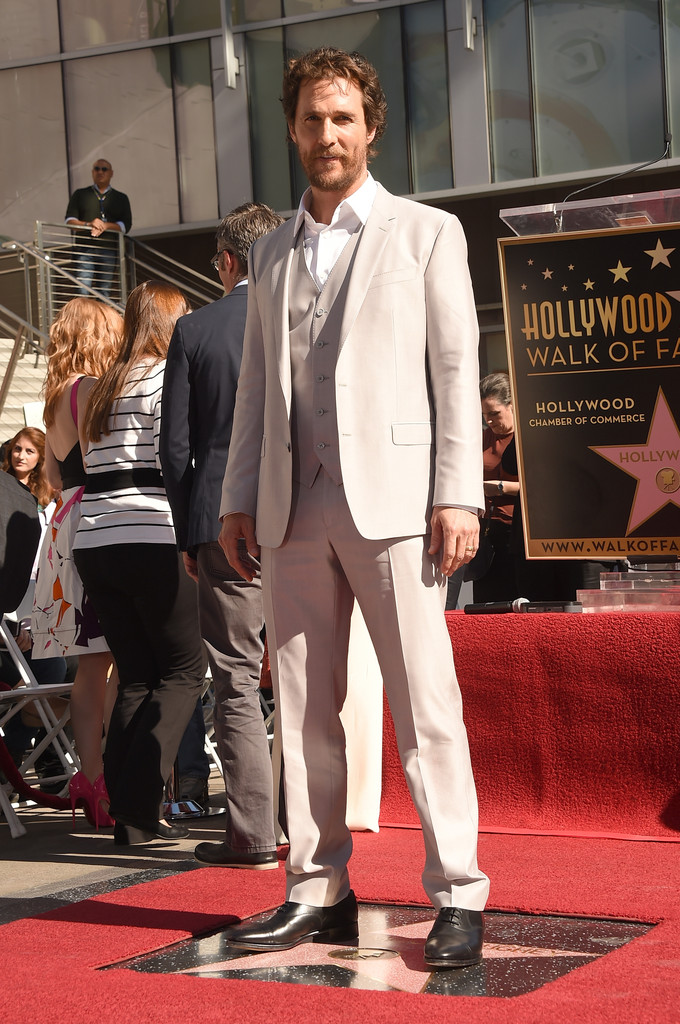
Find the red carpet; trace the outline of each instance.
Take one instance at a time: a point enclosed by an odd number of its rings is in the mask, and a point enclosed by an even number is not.
[[[489,908],[515,912],[611,917],[660,923],[644,936],[529,994],[512,998],[449,997],[139,973],[125,968],[99,973],[93,968],[152,950],[280,903],[284,897],[284,872],[223,871],[205,868],[122,890],[0,928],[4,978],[0,991],[0,1011],[7,1024],[215,1023],[224,1021],[311,1024],[451,1024],[540,1024],[586,1020],[590,1024],[660,1024],[679,1019],[680,939],[678,751],[680,747],[680,621],[676,615],[565,616],[467,616],[449,615],[479,791],[482,828],[566,833],[562,835],[481,834],[480,863],[492,880]],[[396,759],[391,722],[386,715],[383,820],[404,823],[404,828],[382,828],[378,835],[357,834],[350,869],[356,896],[365,901],[425,904],[419,877],[423,859],[422,840]],[[569,832],[621,834],[629,839],[656,835],[658,841],[568,837]]]
[[[594,833],[680,840],[680,617],[676,614],[544,614],[468,615],[458,612],[446,614],[461,688],[480,805],[481,830],[527,830],[540,833]],[[381,821],[395,824],[417,824],[398,759],[391,720],[386,715],[384,743],[384,780]]]
[[[604,1024],[663,1022],[677,1019],[680,958],[680,897],[678,893],[678,848],[673,844],[537,837],[481,836],[480,861],[492,878],[492,908],[622,918],[662,922],[645,936],[529,994],[511,999],[429,996],[136,973],[130,970],[94,971],[97,966],[157,948],[283,900],[283,874],[202,869],[115,892],[35,918],[8,924],[0,929],[0,945],[5,969],[0,1004],[7,1024],[71,1024],[94,1020],[102,1024],[157,1022],[211,1024],[228,1019],[245,1023],[297,1020],[303,1024],[349,1024],[370,1019],[373,1024],[444,1024],[458,1019],[475,1024],[526,1024],[580,1020]],[[378,835],[357,834],[351,866],[353,884],[359,899],[423,903],[418,875],[422,858],[421,835],[415,830],[385,830]]]

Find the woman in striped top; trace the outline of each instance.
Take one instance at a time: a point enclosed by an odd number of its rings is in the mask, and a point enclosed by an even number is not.
[[[117,844],[134,845],[158,838],[180,838],[189,834],[185,826],[169,825],[160,819],[164,786],[172,767],[181,738],[201,690],[204,676],[204,658],[198,623],[195,585],[184,572],[175,539],[171,513],[163,485],[158,454],[162,384],[167,350],[176,319],[190,310],[178,289],[157,280],[139,285],[129,296],[125,313],[122,348],[115,362],[98,381],[86,378],[81,386],[89,396],[80,434],[87,476],[81,508],[81,518],[73,547],[76,564],[118,666],[120,683],[107,737],[103,764]]]

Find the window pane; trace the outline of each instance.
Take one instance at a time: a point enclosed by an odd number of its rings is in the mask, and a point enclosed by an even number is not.
[[[177,34],[221,28],[220,0],[170,0],[170,6],[172,33]]]
[[[99,157],[108,159],[114,168],[113,186],[129,195],[135,228],[173,224],[179,221],[176,154],[169,53],[167,47],[157,47],[64,62],[64,68],[72,176],[75,188],[90,184],[92,161]]]
[[[680,140],[680,0],[666,0],[665,11],[666,58],[667,76],[667,94],[669,98],[669,129],[675,138],[674,153],[678,153],[678,144]]]
[[[58,16],[56,0],[2,0],[1,9],[0,60],[5,61],[58,54],[60,49]]]
[[[652,158],[662,150],[664,131],[658,0],[626,0],[616,4],[602,0],[585,4],[579,0],[545,3],[535,1],[531,4],[538,160],[539,174],[544,175],[623,164]]]
[[[409,128],[411,151],[411,166],[414,192],[423,192],[453,187],[453,172],[452,168],[444,17],[442,4],[437,0],[430,3],[408,6],[403,9],[409,112]]]
[[[65,51],[79,50],[112,43],[143,40],[163,37],[169,34],[166,0],[96,0],[61,0],[63,46]]]
[[[173,47],[173,63],[176,125],[178,149],[182,222],[192,222],[217,219],[218,213],[215,146],[209,48],[209,42],[202,40]]]
[[[286,30],[286,44],[289,55],[293,56],[329,43],[342,49],[361,52],[376,68],[388,102],[388,129],[379,144],[379,155],[371,162],[371,172],[387,189],[398,194],[410,192],[404,97],[405,93],[404,84],[399,9],[393,8],[382,12],[374,11],[326,20],[288,26]],[[296,159],[297,169],[295,177],[295,201],[296,205],[306,185],[306,180]]]
[[[283,0],[284,6],[284,16],[289,17],[297,15],[313,14],[331,10],[334,8],[355,7],[357,2],[364,2],[364,0]],[[366,2],[377,2],[377,0],[366,0]],[[247,0],[245,5],[248,6]]]
[[[33,239],[33,224],[36,219],[62,223],[68,200],[68,184],[66,175],[65,140],[60,67],[56,64],[43,64],[31,67],[0,71],[0,131],[7,166],[7,154],[11,154],[11,174],[0,175],[0,229],[2,235],[25,242]]]
[[[248,83],[253,179],[253,191],[255,200],[269,204],[273,209],[288,209],[292,206],[287,132],[280,101],[283,64],[283,31],[279,28],[247,33],[247,51]]]
[[[484,15],[486,30],[487,65],[492,157],[492,180],[497,182],[533,176],[534,172],[526,17],[526,0],[484,0]]]
[[[252,22],[275,20],[283,17],[282,0],[232,0],[232,23],[236,25]]]

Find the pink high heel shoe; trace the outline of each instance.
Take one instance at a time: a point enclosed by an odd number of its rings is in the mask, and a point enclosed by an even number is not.
[[[110,801],[103,774],[99,774],[92,785],[93,794],[96,802],[95,809],[95,815],[97,828],[100,826],[107,828],[112,828],[115,824],[114,820],[107,811]]]
[[[82,808],[88,822],[98,830],[100,826],[105,827],[113,827],[114,822],[103,806],[103,801],[108,802],[108,796],[102,774],[92,784],[80,770],[72,776],[69,782],[69,796],[71,805],[73,822],[75,826],[75,811],[77,807]]]

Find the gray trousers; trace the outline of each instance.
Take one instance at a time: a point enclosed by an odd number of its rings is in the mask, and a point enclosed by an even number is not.
[[[227,807],[226,842],[232,849],[244,852],[261,852],[276,850],[274,828],[272,772],[268,741],[259,700],[259,687],[263,646],[261,635],[263,624],[261,584],[259,573],[251,583],[244,581],[230,566],[217,542],[199,545],[197,557],[199,581],[199,614],[201,635],[206,645],[215,691],[214,724],[217,748],[223,767]]]

